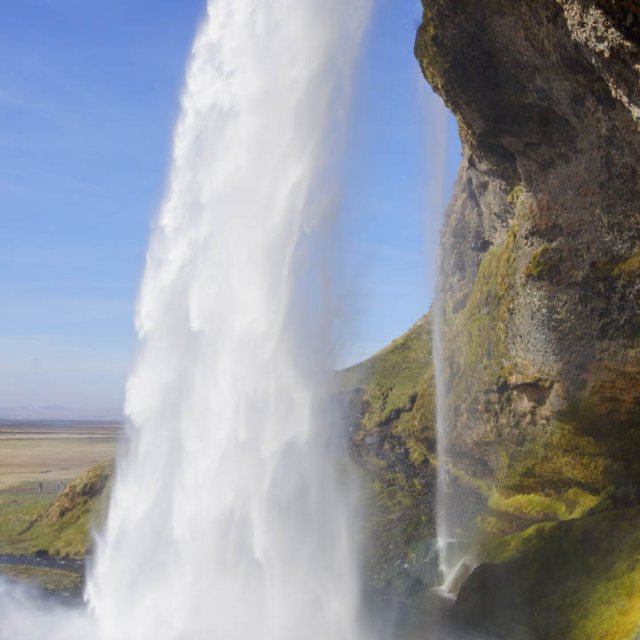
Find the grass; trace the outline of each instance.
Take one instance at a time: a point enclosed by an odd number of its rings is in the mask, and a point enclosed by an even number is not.
[[[114,457],[119,429],[111,426],[91,427],[74,426],[66,428],[37,425],[0,426],[0,554],[17,555],[32,555],[39,551],[52,555],[82,557],[87,549],[95,508],[101,505],[98,499],[107,485],[110,472],[110,462]],[[57,481],[65,482],[66,488],[60,493]],[[41,481],[44,491],[40,493],[37,486]]]
[[[82,558],[87,553],[91,539],[91,528],[105,517],[111,464],[115,452],[118,429],[111,427],[92,427],[48,428],[40,426],[0,426],[0,555],[33,556],[37,554]],[[79,591],[82,576],[75,573],[51,568],[2,565],[0,573],[23,581],[36,583],[46,590]],[[63,491],[59,490],[58,481],[64,482],[66,486]],[[38,484],[43,483],[43,491],[39,493]]]
[[[55,500],[56,496],[52,494],[39,494],[9,493],[0,496],[0,555],[32,555],[38,550],[39,546],[21,536],[21,532],[33,522],[38,516],[49,508]]]
[[[23,556],[46,555],[60,557],[84,558],[90,549],[92,527],[100,527],[106,517],[111,476],[111,464],[107,463],[91,468],[69,483],[59,495],[18,492],[0,495],[0,555]],[[82,579],[77,573],[52,568],[0,565],[0,573],[20,580],[37,584],[44,590],[79,591]]]
[[[17,555],[31,555],[37,552],[45,552],[49,555],[81,558],[86,555],[91,541],[91,527],[100,525],[106,514],[108,488],[111,476],[111,465],[107,463],[93,467],[68,484],[66,488],[45,509],[41,509],[34,517],[17,532],[14,527],[12,538],[4,539],[3,545],[6,553]],[[22,523],[24,523],[24,514],[18,511]]]

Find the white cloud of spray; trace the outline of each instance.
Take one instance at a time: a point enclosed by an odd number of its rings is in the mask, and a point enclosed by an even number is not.
[[[16,581],[0,578],[0,640],[89,640],[96,637],[95,625],[85,610],[57,604],[36,590],[20,584]]]

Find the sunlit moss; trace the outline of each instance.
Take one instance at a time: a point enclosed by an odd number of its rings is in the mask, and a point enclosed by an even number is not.
[[[535,251],[530,261],[525,268],[524,273],[525,277],[530,279],[537,280],[547,279],[557,274],[561,266],[561,257],[552,245],[544,245]]]
[[[91,542],[91,526],[105,518],[111,472],[111,464],[103,464],[92,468],[68,484],[64,491],[57,496],[17,495],[4,497],[0,501],[0,553],[16,555],[32,555],[38,552],[45,552],[50,555],[61,556],[84,557]]]
[[[640,277],[640,251],[638,251],[630,258],[618,264],[613,271],[614,274],[622,278],[627,279]]]
[[[434,535],[433,505],[435,473],[433,464],[435,445],[435,386],[431,350],[431,320],[426,315],[407,332],[369,360],[340,373],[340,385],[352,399],[353,410],[358,418],[353,438],[357,459],[362,468],[363,501],[366,506],[366,538],[369,542],[365,559],[367,578],[370,583],[404,593],[411,588],[415,578],[410,576],[410,568],[416,564],[425,545]]]
[[[510,361],[507,344],[507,332],[509,312],[512,303],[514,287],[517,228],[513,227],[502,242],[490,248],[479,267],[470,296],[464,309],[456,318],[447,336],[447,344],[455,346],[455,355],[450,352],[445,354],[449,364],[450,392],[449,404],[455,406],[457,411],[464,412],[470,400],[474,398],[476,392],[485,388],[495,388],[507,374]]]
[[[438,37],[436,29],[436,22],[433,17],[431,9],[427,3],[423,3],[423,16],[421,24],[418,30],[415,47],[415,56],[419,63],[424,76],[434,89],[438,93],[442,94],[442,83],[447,64],[440,51],[438,43]]]
[[[502,634],[517,622],[535,637],[571,640],[634,640],[640,630],[640,508],[633,508],[589,516],[564,522],[536,525],[484,548],[485,559],[499,564],[487,567],[482,585],[482,594],[475,592],[473,578],[469,583],[461,605],[462,612],[478,626]],[[489,609],[479,606],[479,596],[496,604]]]
[[[507,201],[513,206],[517,206],[519,202],[526,192],[522,185],[518,185],[507,195]]]

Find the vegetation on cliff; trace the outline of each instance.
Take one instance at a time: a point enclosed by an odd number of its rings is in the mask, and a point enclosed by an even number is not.
[[[367,536],[369,547],[366,556],[369,584],[404,593],[420,587],[433,569],[432,556],[434,525],[435,387],[431,353],[431,321],[428,315],[422,318],[405,334],[368,360],[340,373],[341,386],[349,400],[351,419],[351,432],[355,457],[362,469],[362,483],[367,512]]]
[[[61,493],[56,496],[41,494],[19,497],[13,495],[0,497],[0,554],[22,556],[43,555],[81,558],[85,556],[91,542],[91,528],[100,524],[105,518],[112,471],[110,464],[101,464],[90,469],[68,484]]]

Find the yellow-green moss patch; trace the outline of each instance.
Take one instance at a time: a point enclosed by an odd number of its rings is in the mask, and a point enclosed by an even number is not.
[[[108,500],[108,489],[111,476],[111,464],[106,464],[93,467],[73,481],[58,495],[28,495],[12,494],[0,497],[0,553],[14,555],[32,555],[38,552],[45,552],[50,555],[60,556],[83,557],[91,541],[90,537],[91,527],[105,518]]]
[[[483,570],[470,580],[456,606],[460,617],[502,637],[516,626],[527,630],[530,635],[522,637],[559,638],[566,640],[634,640],[640,630],[640,508],[634,508],[589,516],[565,522],[537,525],[485,548],[485,557],[496,564],[483,565]]]

